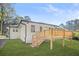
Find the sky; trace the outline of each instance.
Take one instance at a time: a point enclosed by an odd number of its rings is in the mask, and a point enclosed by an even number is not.
[[[79,4],[77,3],[18,3],[14,4],[14,5],[16,12],[16,14],[20,16],[29,16],[30,17],[32,21],[41,22],[48,23],[49,24],[60,25],[61,23],[65,24],[67,21],[72,20],[79,18]]]

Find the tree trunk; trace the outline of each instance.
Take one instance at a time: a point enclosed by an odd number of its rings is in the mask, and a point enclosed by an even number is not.
[[[1,21],[1,34],[3,34],[3,21]]]

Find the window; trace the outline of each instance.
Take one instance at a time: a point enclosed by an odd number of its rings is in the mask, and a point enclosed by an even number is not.
[[[35,32],[35,25],[31,25],[31,32]]]
[[[49,29],[51,29],[50,26]]]
[[[16,29],[16,32],[18,32],[18,29]]]
[[[42,32],[42,27],[40,27],[40,32]]]
[[[15,32],[15,29],[13,29],[13,32]]]
[[[18,29],[13,29],[13,32],[18,32]]]

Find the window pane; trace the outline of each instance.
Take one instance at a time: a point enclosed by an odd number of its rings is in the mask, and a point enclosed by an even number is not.
[[[31,32],[35,32],[35,25],[31,25]]]
[[[42,32],[42,27],[40,27],[40,32]]]
[[[18,29],[16,29],[16,32],[18,32]]]
[[[13,32],[15,32],[15,29],[13,29]]]

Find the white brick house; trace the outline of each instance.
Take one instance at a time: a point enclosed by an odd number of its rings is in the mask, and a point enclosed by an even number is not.
[[[10,31],[9,30],[10,39],[20,39],[25,42],[28,43],[32,43],[32,35],[33,35],[38,32],[49,29],[50,28],[54,28],[58,27],[58,26],[50,24],[43,23],[39,22],[29,21],[25,20],[21,20],[19,24],[17,25],[11,25],[9,29]]]

